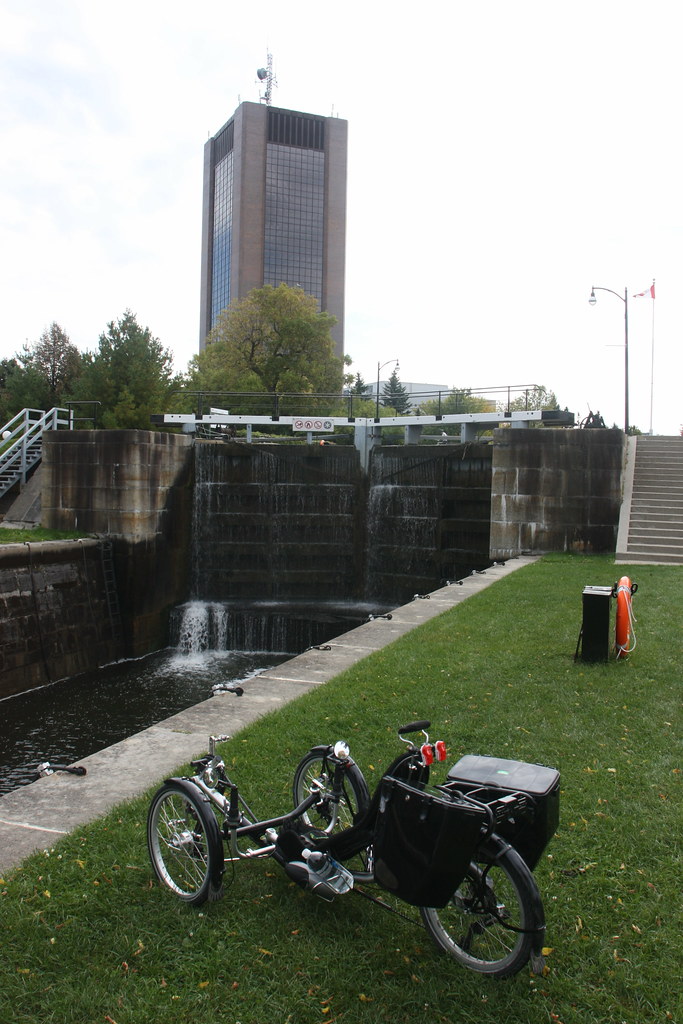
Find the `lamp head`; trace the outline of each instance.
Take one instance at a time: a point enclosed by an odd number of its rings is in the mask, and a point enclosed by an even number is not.
[[[593,287],[588,301],[591,306],[595,306],[597,302],[597,298],[595,295],[595,291]]]

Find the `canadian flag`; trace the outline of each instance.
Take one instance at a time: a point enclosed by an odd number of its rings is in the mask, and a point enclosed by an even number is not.
[[[640,293],[635,293],[633,297],[643,297],[649,295],[653,300],[655,297],[655,285],[654,280],[649,289]]]

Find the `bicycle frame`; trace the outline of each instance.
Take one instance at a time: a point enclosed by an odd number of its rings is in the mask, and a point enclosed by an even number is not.
[[[266,819],[259,819],[239,791],[238,786],[228,777],[223,759],[216,752],[216,745],[227,740],[228,736],[211,736],[209,740],[209,756],[191,763],[193,767],[202,769],[188,780],[200,790],[223,817],[221,835],[228,844],[230,855],[225,858],[225,863],[270,856],[275,852],[276,830],[297,820],[318,800],[318,794],[312,794],[297,807],[282,815]],[[251,836],[257,838],[267,835],[270,842],[243,851],[239,845],[239,839]],[[230,799],[225,798],[224,790],[230,788]]]

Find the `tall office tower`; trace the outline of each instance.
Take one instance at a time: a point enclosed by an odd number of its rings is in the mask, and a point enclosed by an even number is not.
[[[283,283],[301,288],[318,299],[320,309],[334,315],[338,321],[332,332],[337,355],[343,355],[347,133],[347,121],[244,101],[222,129],[205,144],[202,243],[200,351],[204,349],[207,336],[222,310],[233,300],[243,298],[252,288]]]

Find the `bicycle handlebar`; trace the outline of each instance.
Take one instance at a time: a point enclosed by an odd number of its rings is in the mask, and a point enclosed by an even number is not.
[[[407,724],[398,728],[398,734],[402,736],[409,733],[428,730],[432,723],[428,720],[419,720]]]

